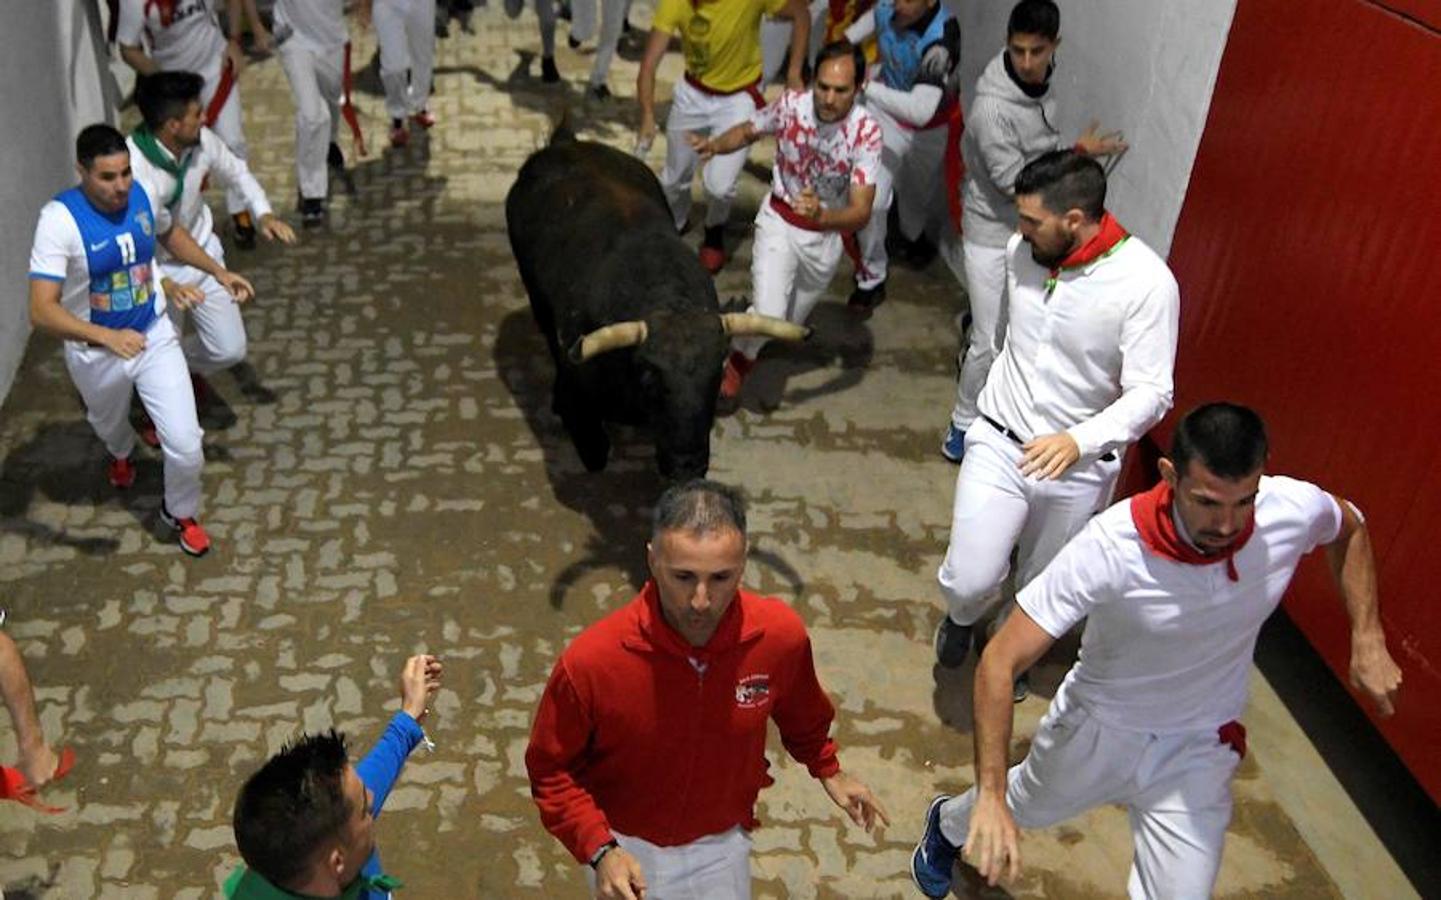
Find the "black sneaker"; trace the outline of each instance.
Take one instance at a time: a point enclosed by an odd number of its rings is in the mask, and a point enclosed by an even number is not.
[[[553,57],[542,57],[542,81],[546,83],[555,83],[560,81],[560,75]]]
[[[333,169],[344,169],[345,165],[345,158],[341,148],[336,142],[330,142],[327,153],[327,166]]]
[[[938,664],[945,668],[955,669],[963,665],[969,655],[972,643],[972,626],[956,624],[947,614],[941,621],[937,628],[934,640],[934,648]]]
[[[303,198],[300,205],[301,219],[303,228],[315,228],[324,224],[327,214],[324,198]]]
[[[854,313],[867,317],[886,299],[886,285],[884,281],[871,288],[862,288],[857,286],[850,295],[847,302],[847,307]]]
[[[610,100],[613,96],[608,86],[604,84],[591,86],[587,92],[588,98],[596,101],[603,102]]]

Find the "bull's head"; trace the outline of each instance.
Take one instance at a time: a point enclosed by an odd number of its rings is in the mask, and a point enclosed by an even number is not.
[[[640,398],[655,433],[658,469],[665,478],[678,479],[703,476],[709,467],[709,439],[723,363],[731,337],[758,335],[789,341],[800,341],[810,336],[810,329],[777,318],[746,313],[658,310],[646,319],[615,323],[595,330],[578,339],[568,352],[572,361],[579,364],[619,349],[633,348],[637,379],[644,397]]]

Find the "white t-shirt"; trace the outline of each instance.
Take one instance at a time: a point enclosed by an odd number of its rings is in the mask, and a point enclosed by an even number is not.
[[[52,199],[42,207],[35,234],[29,266],[30,275],[63,280],[61,302],[66,311],[82,321],[91,322],[89,263],[80,229],[73,215],[60,201]],[[148,194],[140,181],[133,182],[132,191],[140,191],[149,196],[156,236],[166,234],[172,226],[171,215]],[[163,314],[165,307],[165,298],[160,286],[160,267],[152,265],[150,270],[156,315]]]
[[[807,185],[814,189],[826,210],[848,207],[850,186],[874,185],[880,164],[882,137],[879,122],[858,103],[853,106],[846,118],[834,123],[822,123],[816,118],[812,91],[785,91],[778,99],[752,115],[751,124],[761,134],[775,134],[777,140],[772,187],[773,194],[792,206]]]
[[[1027,439],[1064,430],[1074,438],[1084,460],[1123,449],[1159,422],[1173,403],[1173,374],[1179,319],[1179,289],[1164,261],[1134,235],[1108,255],[1078,269],[1062,271],[1053,290],[1048,290],[1049,271],[1033,260],[1029,245],[1016,233],[1007,246],[1008,324],[1002,347],[978,399],[979,410]]]
[[[1094,518],[1017,597],[1018,604],[1046,633],[1058,638],[1086,618],[1079,660],[1066,676],[1056,702],[1081,704],[1096,718],[1116,728],[1155,733],[1213,729],[1240,716],[1245,708],[1255,642],[1261,625],[1277,606],[1302,556],[1317,546],[1337,539],[1342,514],[1332,495],[1309,483],[1287,477],[1262,477],[1255,508],[1255,532],[1233,558],[1239,581],[1230,582],[1223,558],[1210,565],[1187,564],[1159,557],[1144,547],[1132,518],[1129,499],[1116,504]]]
[[[344,0],[278,0],[274,10],[275,28],[278,33],[285,25],[293,30],[288,42],[294,42],[296,46],[314,52],[330,52],[342,47],[348,40],[348,32],[344,16]]]
[[[170,3],[147,0],[120,0],[116,35],[120,45],[142,46],[142,34],[149,44],[151,57],[163,71],[183,70],[203,75],[220,64],[225,54],[227,41],[210,0],[174,0]]]

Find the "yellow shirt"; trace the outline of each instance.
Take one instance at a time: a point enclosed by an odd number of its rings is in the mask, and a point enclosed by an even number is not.
[[[714,91],[727,93],[745,88],[759,79],[762,69],[762,58],[759,34],[761,15],[777,15],[788,5],[786,0],[659,0],[651,27],[681,35],[687,73]]]

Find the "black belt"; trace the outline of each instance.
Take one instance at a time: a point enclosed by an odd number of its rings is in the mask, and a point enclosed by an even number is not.
[[[1016,432],[983,413],[979,417],[994,429],[1017,445],[1023,446],[1028,442]],[[1113,451],[1110,451],[1099,457],[1099,461],[1114,461],[1117,457]]]

